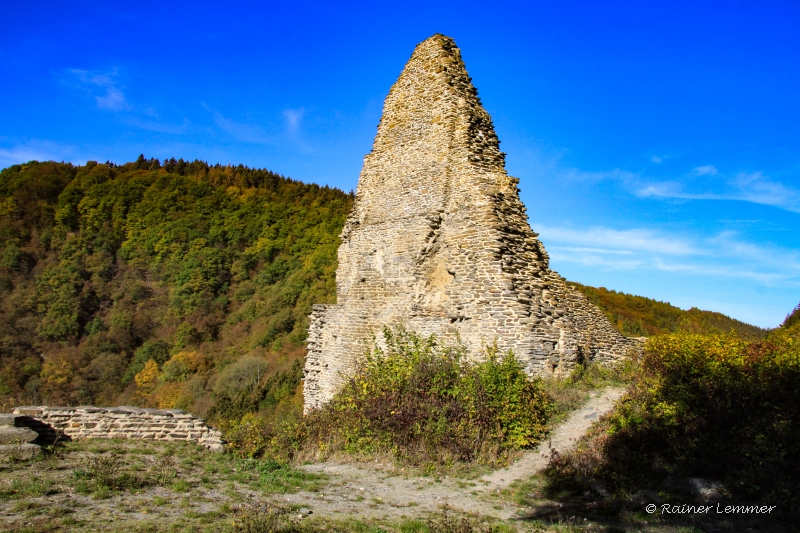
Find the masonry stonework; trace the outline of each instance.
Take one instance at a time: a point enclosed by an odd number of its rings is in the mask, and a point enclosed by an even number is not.
[[[620,359],[641,345],[615,331],[602,313],[549,267],[548,254],[527,221],[526,210],[519,198],[518,179],[508,176],[490,115],[484,110],[453,39],[437,34],[418,45],[387,98],[372,150],[365,158],[356,193],[354,208],[342,231],[336,278],[337,304],[312,306],[304,384],[305,411],[321,406],[342,386],[383,326],[401,323],[410,330],[447,337],[458,335],[472,358],[481,358],[485,347],[495,342],[501,351],[512,350],[532,376],[564,371],[583,360],[603,363]]]
[[[16,425],[23,425],[35,431],[41,442],[51,442],[62,436],[72,440],[80,440],[96,438],[115,438],[194,442],[216,452],[224,449],[221,431],[205,425],[205,421],[183,411],[175,409],[165,410],[141,408],[128,406],[101,408],[89,406],[72,407],[26,406],[14,409],[12,416],[16,418]]]

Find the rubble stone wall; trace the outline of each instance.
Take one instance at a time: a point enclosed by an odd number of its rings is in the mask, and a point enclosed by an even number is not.
[[[525,207],[519,199],[518,179],[508,175],[490,115],[483,108],[453,39],[437,34],[418,45],[387,98],[372,151],[365,157],[353,210],[342,231],[336,278],[337,304],[314,306],[310,318],[304,388],[306,412],[327,402],[353,372],[373,336],[379,336],[382,326],[403,323],[409,330],[446,337],[458,335],[472,358],[482,358],[485,346],[496,343],[501,351],[512,349],[531,375],[567,371],[580,361],[610,362],[641,348],[640,341],[624,337],[615,331],[602,312],[549,268],[549,258],[537,235],[529,226]]]
[[[26,406],[16,408],[12,414],[25,416],[25,425],[38,433],[42,442],[51,442],[61,435],[73,440],[104,438],[143,439],[167,441],[183,441],[194,442],[215,451],[223,451],[223,441],[221,431],[206,426],[205,421],[180,410],[143,409],[129,406],[101,408],[87,406],[73,407]]]

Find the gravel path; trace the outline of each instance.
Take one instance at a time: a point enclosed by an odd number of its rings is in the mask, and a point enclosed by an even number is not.
[[[597,418],[609,411],[625,390],[621,388],[608,388],[591,394],[589,401],[555,429],[547,440],[543,441],[538,448],[529,452],[507,468],[499,470],[476,480],[469,481],[446,478],[439,480],[428,478],[399,475],[388,465],[381,464],[321,463],[303,466],[308,471],[325,473],[330,476],[330,485],[318,493],[302,492],[284,495],[286,503],[308,507],[315,514],[334,517],[352,515],[368,518],[391,518],[419,515],[420,511],[436,511],[444,504],[458,510],[506,519],[516,515],[518,508],[491,500],[490,494],[506,487],[516,480],[528,478],[546,466],[552,449],[562,452],[571,448]]]

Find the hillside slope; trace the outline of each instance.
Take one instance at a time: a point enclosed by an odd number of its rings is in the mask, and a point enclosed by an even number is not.
[[[649,336],[682,330],[694,333],[733,332],[741,337],[751,339],[761,338],[766,335],[767,330],[737,320],[720,313],[692,308],[688,310],[683,310],[668,303],[644,297],[632,295],[603,288],[596,288],[573,282],[567,282],[573,287],[581,292],[596,305],[600,307],[617,330],[628,336]]]
[[[785,332],[796,333],[800,333],[800,304],[798,304],[792,312],[788,314],[785,320],[781,325],[779,329]]]
[[[281,413],[302,403],[298,388],[311,303],[334,303],[338,234],[352,205],[353,194],[288,179],[269,171],[178,160],[161,161],[142,158],[123,165],[88,163],[84,166],[50,162],[19,164],[0,171],[0,403],[139,405],[185,408],[223,428],[250,413]],[[732,330],[746,337],[761,336],[764,331],[721,315],[694,309],[685,311],[655,300],[573,284],[603,310],[624,335],[651,335],[683,328],[691,331]]]
[[[199,414],[236,419],[244,412],[295,400],[310,305],[333,299],[338,237],[353,196],[339,190],[290,180],[269,171],[196,162],[140,160],[120,166],[90,162],[85,166],[48,162],[16,165],[0,171],[0,394],[35,403],[103,404],[133,403],[191,409]]]

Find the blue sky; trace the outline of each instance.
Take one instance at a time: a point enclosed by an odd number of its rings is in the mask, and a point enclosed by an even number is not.
[[[0,167],[31,160],[132,162],[139,154],[265,167],[296,179],[353,189],[380,117],[382,101],[417,43],[437,32],[454,37],[506,151],[508,172],[518,177],[531,222],[551,255],[552,267],[571,280],[721,312],[764,327],[776,327],[800,298],[800,3],[768,0],[760,2],[613,2],[466,2],[340,3],[138,2],[122,8],[119,2],[5,2],[0,9]]]

